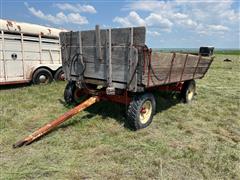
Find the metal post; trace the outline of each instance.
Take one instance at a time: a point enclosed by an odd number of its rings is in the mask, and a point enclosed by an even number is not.
[[[1,31],[2,37],[2,46],[3,50],[2,48],[3,54],[3,64],[4,76],[6,82],[7,80],[7,76],[6,67],[5,52],[5,44],[4,33],[5,32]]]
[[[40,64],[42,64],[42,43],[41,34],[39,34],[39,46],[40,60]]]
[[[60,56],[59,60],[59,64],[62,64],[62,58],[61,47],[60,38],[59,36],[58,41],[60,46],[60,50],[58,50],[59,54],[59,58]]]
[[[25,66],[24,55],[24,51],[23,42],[24,44],[23,37],[23,33],[21,33],[21,47],[22,59],[22,63],[23,77],[24,81],[26,79]]]

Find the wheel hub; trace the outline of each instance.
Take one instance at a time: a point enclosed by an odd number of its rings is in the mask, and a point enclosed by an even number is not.
[[[152,105],[150,101],[148,100],[144,102],[140,111],[140,122],[143,124],[147,123],[151,116],[152,110]]]
[[[193,90],[189,90],[187,93],[187,96],[188,100],[192,100],[192,99],[194,95],[194,94]]]
[[[40,75],[39,77],[39,81],[42,83],[46,83],[47,79],[47,76],[43,75]]]
[[[64,73],[61,73],[59,79],[61,80],[65,80],[65,78]]]

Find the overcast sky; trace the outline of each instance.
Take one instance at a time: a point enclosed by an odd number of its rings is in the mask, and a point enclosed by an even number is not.
[[[211,45],[220,48],[239,48],[240,22],[240,2],[232,0],[215,0],[197,1],[199,0],[189,1],[176,0],[168,1],[164,0],[156,1],[105,1],[70,1],[38,0],[37,2],[33,0],[21,1],[1,0],[1,18],[32,23],[71,30],[79,30],[94,29],[97,23],[103,28],[114,27],[147,26],[147,46],[155,48],[196,48],[205,45]]]

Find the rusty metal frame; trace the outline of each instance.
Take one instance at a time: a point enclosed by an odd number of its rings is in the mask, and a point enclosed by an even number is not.
[[[23,37],[23,33],[20,34],[21,38],[21,47],[22,61],[22,65],[23,75],[23,79],[26,79],[25,66],[25,60],[24,55],[25,57],[24,50],[24,45],[23,47],[24,42]]]
[[[6,66],[5,54],[6,56],[5,47],[5,37],[3,29],[1,32],[2,38],[2,45],[3,59],[3,65],[4,77],[5,81],[7,81],[7,77]]]
[[[181,91],[182,87],[184,82],[179,82],[175,84],[170,84],[159,86],[158,85],[158,90],[163,91],[174,91],[178,92]]]
[[[120,94],[110,95],[106,94],[106,90],[105,89],[98,91],[91,90],[91,89],[84,88],[80,90],[82,94],[87,95],[96,95],[102,100],[104,100],[118,103],[128,105],[132,100],[132,98],[128,96],[128,93],[126,89],[122,94]]]

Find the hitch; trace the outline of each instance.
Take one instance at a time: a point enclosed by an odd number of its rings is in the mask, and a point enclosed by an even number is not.
[[[21,140],[13,144],[13,148],[21,147],[21,146],[30,144],[32,142],[38,138],[42,136],[50,131],[54,128],[56,127],[67,120],[81,111],[92,105],[97,102],[100,101],[100,97],[98,96],[93,96],[83,102],[77,106],[73,108],[56,119],[40,128],[28,136]]]

